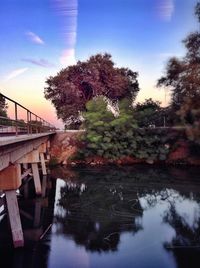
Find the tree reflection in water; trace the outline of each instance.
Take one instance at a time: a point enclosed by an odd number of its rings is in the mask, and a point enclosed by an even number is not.
[[[63,174],[65,168],[55,172],[62,178],[65,178],[66,183],[61,189],[59,203],[59,208],[56,213],[57,231],[71,237],[79,245],[84,245],[87,250],[100,252],[105,251],[116,251],[120,242],[120,235],[125,232],[130,232],[134,234],[143,229],[143,215],[144,211],[163,203],[167,204],[167,210],[162,212],[163,223],[168,224],[174,229],[176,234],[171,243],[163,243],[166,250],[175,245],[181,245],[200,246],[198,236],[200,229],[200,218],[198,213],[192,227],[188,225],[183,216],[180,216],[177,211],[177,204],[181,203],[185,200],[191,201],[200,211],[199,204],[200,196],[197,190],[199,188],[198,177],[195,169],[182,170],[173,168],[169,169],[163,167],[161,168],[137,167],[129,168],[92,169],[72,169],[68,180]],[[192,177],[193,179],[187,179]]]
[[[57,214],[56,217],[57,221],[61,224],[62,228],[60,232],[71,235],[77,244],[85,245],[86,248],[92,251],[116,251],[120,240],[120,232],[130,231],[134,233],[138,231],[141,227],[140,221],[138,220],[142,215],[143,212],[138,199],[135,190],[130,189],[126,186],[122,186],[122,183],[116,184],[111,182],[94,184],[96,183],[90,181],[85,188],[83,183],[79,184],[71,183],[67,182],[65,186],[61,188],[61,199],[59,200],[59,204],[65,211],[65,217],[63,217],[63,213]]]

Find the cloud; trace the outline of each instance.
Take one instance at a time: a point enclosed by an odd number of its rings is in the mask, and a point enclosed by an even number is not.
[[[54,5],[54,8],[59,17],[60,17],[62,28],[61,30],[64,38],[64,41],[66,49],[63,50],[60,60],[61,64],[65,65],[66,66],[71,65],[76,63],[75,56],[75,48],[77,37],[77,27],[78,7],[78,0],[67,0],[69,1],[63,0],[55,0],[53,1]]]
[[[27,68],[19,68],[21,69],[16,69],[11,72],[5,77],[5,81],[8,81],[24,73],[29,69]]]
[[[35,60],[35,59],[28,58],[25,58],[21,60],[23,61],[34,64],[35,65],[40,66],[46,68],[56,67],[55,66],[55,65],[44,59]]]
[[[41,45],[45,44],[44,43],[44,42],[39,36],[34,33],[30,31],[28,32],[26,32],[26,34],[29,39],[30,40],[34,43]]]
[[[60,58],[60,62],[61,64],[66,66],[73,65],[76,63],[75,54],[75,50],[74,48],[70,48],[68,49],[67,49],[63,51],[61,56]]]
[[[159,0],[158,8],[158,12],[161,19],[166,21],[170,21],[175,10],[175,0]]]

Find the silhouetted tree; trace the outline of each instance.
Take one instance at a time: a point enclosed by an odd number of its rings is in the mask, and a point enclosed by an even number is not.
[[[114,104],[119,100],[125,97],[130,98],[134,100],[139,90],[139,85],[137,79],[138,74],[127,68],[119,68],[115,66],[112,60],[111,55],[107,54],[98,54],[91,57],[86,61],[78,61],[76,65],[70,66],[62,70],[55,76],[49,77],[46,82],[47,86],[45,89],[45,97],[52,102],[56,109],[58,118],[60,118],[65,122],[69,120],[73,121],[77,121],[82,111],[85,111],[87,101],[97,96],[102,95],[108,98]]]
[[[200,105],[199,107],[200,99],[200,32],[197,31],[190,34],[183,40],[186,50],[186,55],[182,58],[179,59],[175,57],[170,59],[167,65],[165,74],[158,82],[158,86],[164,86],[170,89],[172,94],[171,105],[173,111],[177,113],[182,121],[188,125],[188,134],[191,139],[200,142]],[[200,23],[200,2],[198,2],[195,9],[195,13]]]

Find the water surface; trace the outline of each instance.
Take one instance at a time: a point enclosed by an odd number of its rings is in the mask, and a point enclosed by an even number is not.
[[[81,169],[76,168],[71,170],[64,168],[53,169],[51,176],[53,185],[47,211],[52,211],[52,217],[48,216],[52,224],[46,234],[36,242],[27,244],[25,249],[14,251],[3,250],[4,254],[0,253],[0,263],[5,260],[5,254],[9,252],[10,267],[26,267],[27,260],[31,267],[65,268],[70,267],[106,267],[171,268],[179,267],[186,268],[199,267],[200,261],[200,187],[199,168],[158,168],[146,166],[120,168],[112,167]],[[44,214],[43,219],[40,224],[44,224]]]

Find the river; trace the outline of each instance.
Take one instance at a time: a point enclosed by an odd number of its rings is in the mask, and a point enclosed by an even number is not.
[[[31,203],[29,199],[21,197],[20,206],[23,227],[25,231],[26,244],[25,248],[14,250],[5,243],[0,245],[0,267],[25,268],[29,267],[46,268],[70,268],[74,267],[87,268],[127,268],[188,268],[199,267],[200,263],[200,168],[176,167],[138,166],[131,167],[74,168],[70,169],[62,167],[53,169],[45,184],[47,186],[46,197],[34,199],[35,201]],[[7,228],[6,220],[2,217],[0,227],[0,238]]]

